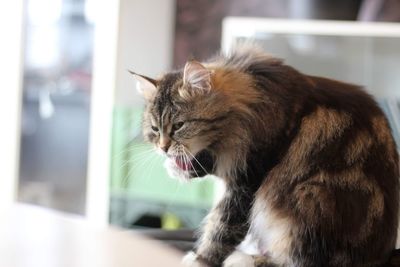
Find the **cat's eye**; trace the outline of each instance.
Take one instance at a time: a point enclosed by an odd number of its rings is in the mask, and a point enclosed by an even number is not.
[[[158,132],[160,130],[155,126],[151,126],[151,128],[154,132]]]
[[[174,124],[173,123],[172,129],[174,132],[182,128],[184,124],[184,122],[179,122]]]

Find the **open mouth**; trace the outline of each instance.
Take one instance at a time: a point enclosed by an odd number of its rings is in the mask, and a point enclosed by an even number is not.
[[[183,157],[183,156],[179,156],[175,158],[175,162],[176,164],[181,170],[186,171],[190,170],[192,169],[192,165],[190,160]]]
[[[180,156],[175,157],[175,163],[178,168],[183,171],[186,171],[195,176],[199,177],[204,176],[211,173],[213,169],[214,165],[214,161],[212,156],[210,152],[206,150],[202,150],[193,157],[189,158],[188,157]]]

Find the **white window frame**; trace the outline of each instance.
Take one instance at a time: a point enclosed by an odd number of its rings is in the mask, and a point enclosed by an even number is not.
[[[100,227],[104,227],[108,225],[109,208],[110,164],[111,140],[114,99],[114,95],[116,86],[117,64],[117,58],[119,26],[120,0],[116,1],[108,1],[96,2],[96,13],[94,17],[95,28],[92,88],[90,120],[88,172],[87,179],[86,204],[86,217],[92,224]]]
[[[14,0],[12,1],[4,1],[0,2],[0,42],[1,46],[0,51],[0,87],[0,122],[1,126],[0,133],[0,210],[9,207],[16,199],[17,186],[18,178],[19,156],[21,104],[22,88],[22,49],[23,7],[23,0]]]
[[[233,17],[228,17],[223,20],[222,41],[222,47],[223,51],[228,52],[232,47],[232,43],[236,38],[243,37],[253,38],[256,33],[299,34],[334,36],[358,36],[381,37],[400,37],[400,27],[398,23],[378,22],[339,21],[319,20],[297,20],[279,19],[257,18]]]

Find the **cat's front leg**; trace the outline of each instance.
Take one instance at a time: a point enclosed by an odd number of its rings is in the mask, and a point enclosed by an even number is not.
[[[248,254],[241,252],[243,251],[236,250],[225,259],[223,263],[222,267],[254,267],[256,266],[255,259],[252,255],[248,255]]]
[[[203,261],[201,259],[195,252],[191,251],[187,253],[182,260],[182,262],[184,266],[193,267],[205,267],[209,266]]]
[[[195,250],[195,255],[194,262],[190,265],[188,261],[184,263],[188,266],[203,266],[201,264],[206,264],[206,266],[221,266],[224,260],[234,251],[236,247],[244,238],[248,230],[248,219],[252,201],[248,194],[231,191],[227,191],[225,195],[218,205],[213,209],[206,219],[206,223],[201,237]]]

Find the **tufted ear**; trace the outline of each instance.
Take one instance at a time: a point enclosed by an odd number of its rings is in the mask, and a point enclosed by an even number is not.
[[[184,84],[186,84],[190,85],[190,87],[198,90],[202,90],[204,92],[208,92],[211,88],[211,71],[209,70],[205,67],[199,62],[194,60],[189,60],[185,65],[183,74],[183,78]]]
[[[143,75],[138,74],[129,70],[128,70],[135,78],[137,80],[137,84],[136,86],[139,93],[144,96],[145,99],[149,99],[153,97],[155,94],[157,90],[158,81]]]

